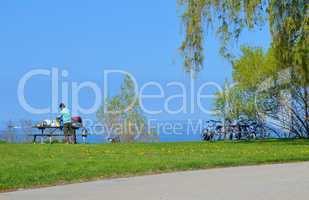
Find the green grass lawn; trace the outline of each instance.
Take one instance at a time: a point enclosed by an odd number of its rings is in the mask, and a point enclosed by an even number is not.
[[[90,180],[100,178],[123,177],[127,176],[197,169],[203,169],[217,167],[246,165],[302,161],[309,161],[309,141],[305,140],[285,140],[275,141],[239,142],[226,142],[204,143],[197,142],[187,143],[166,143],[144,144],[121,144],[113,145],[109,144],[99,145],[65,145],[57,144],[51,145],[11,144],[0,144],[1,159],[0,160],[0,191],[14,190],[20,188],[26,188]]]

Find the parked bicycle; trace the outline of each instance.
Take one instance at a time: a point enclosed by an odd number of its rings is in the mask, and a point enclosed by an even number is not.
[[[206,122],[206,127],[203,131],[201,137],[203,141],[207,141],[220,140],[222,136],[224,127],[223,126],[221,121],[211,120],[207,121]]]
[[[204,141],[208,141],[227,140],[248,140],[263,139],[268,138],[273,134],[273,130],[269,128],[264,124],[260,122],[258,122],[254,120],[244,118],[240,118],[237,120],[226,120],[224,124],[220,121],[212,120],[206,121],[206,127],[203,131],[201,135],[201,139]]]

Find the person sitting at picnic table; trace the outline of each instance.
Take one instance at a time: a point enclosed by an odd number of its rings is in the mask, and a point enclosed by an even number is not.
[[[60,117],[63,124],[64,142],[68,144],[71,143],[70,140],[70,136],[73,136],[74,138],[74,132],[75,132],[73,128],[72,127],[72,117],[69,109],[67,108],[66,107],[64,103],[62,103],[59,105],[60,111]],[[76,143],[75,139],[73,139],[73,143],[75,144]]]

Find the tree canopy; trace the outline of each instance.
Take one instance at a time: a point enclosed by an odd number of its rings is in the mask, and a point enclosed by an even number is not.
[[[232,40],[237,40],[244,29],[253,29],[258,27],[262,27],[265,23],[269,24],[272,37],[272,47],[276,58],[279,61],[282,68],[298,66],[298,71],[308,75],[309,21],[309,9],[308,11],[309,0],[217,0],[178,0],[183,12],[182,19],[185,29],[185,37],[180,49],[184,58],[184,65],[186,70],[192,72],[198,72],[203,68],[204,54],[204,41],[205,33],[211,28],[216,32],[222,43],[220,53],[231,60],[234,56],[229,49],[229,45]]]
[[[309,88],[307,84],[304,84],[304,77],[299,73],[295,74],[295,69],[291,68],[283,69],[277,68],[278,64],[273,49],[265,52],[260,48],[252,47],[242,47],[242,56],[233,61],[233,77],[234,85],[232,88],[229,83],[225,83],[223,92],[217,94],[215,104],[215,108],[219,116],[224,120],[237,120],[244,116],[248,119],[261,123],[265,126],[270,124],[286,132],[291,136],[304,137],[309,137]]]

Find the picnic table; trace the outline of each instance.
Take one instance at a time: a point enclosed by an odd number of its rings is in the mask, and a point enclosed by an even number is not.
[[[40,131],[39,133],[35,133],[28,136],[33,136],[33,142],[35,145],[37,137],[41,137],[41,144],[45,143],[44,142],[44,137],[48,137],[49,139],[50,145],[52,142],[52,137],[64,137],[64,134],[60,133],[56,133],[57,130],[62,130],[62,127],[58,126],[44,125],[40,126],[36,126],[32,127],[35,128],[39,130]],[[83,134],[80,135],[83,137],[83,142],[86,143],[87,136],[88,135],[83,133]],[[74,128],[73,126],[73,128],[75,131],[79,129],[80,128]]]
[[[33,136],[33,141],[34,145],[36,143],[36,139],[37,137],[41,137],[41,144],[45,143],[44,142],[44,137],[49,137],[49,140],[51,144],[52,142],[52,136],[62,136],[62,134],[56,134],[54,133],[58,130],[61,130],[61,127],[55,126],[36,126],[32,127],[35,128],[41,131],[39,132],[41,133],[36,133],[29,135],[32,136]],[[45,132],[48,131],[47,133]]]

